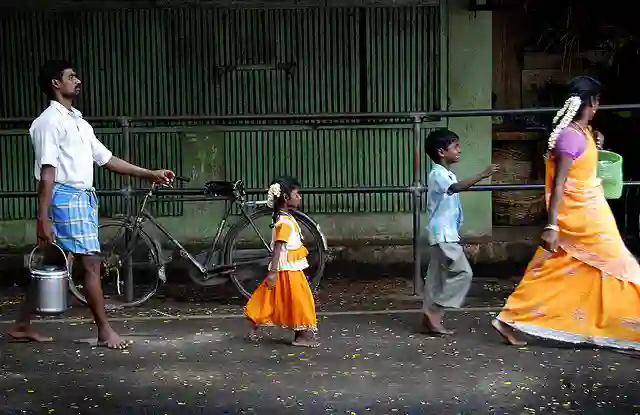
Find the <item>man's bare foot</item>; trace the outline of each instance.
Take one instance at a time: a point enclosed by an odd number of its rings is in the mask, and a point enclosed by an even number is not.
[[[497,319],[493,319],[491,322],[492,327],[494,328],[503,339],[506,344],[513,346],[523,346],[527,344],[526,342],[518,339],[517,338],[514,331],[511,327]]]
[[[23,328],[17,327],[9,330],[7,333],[12,339],[16,341],[27,342],[34,342],[41,343],[50,342],[54,340],[50,337],[44,336],[30,328],[25,329]]]
[[[99,331],[96,347],[102,347],[110,349],[121,350],[128,348],[131,343],[121,338],[114,330],[109,327],[108,329],[104,329],[104,333]]]

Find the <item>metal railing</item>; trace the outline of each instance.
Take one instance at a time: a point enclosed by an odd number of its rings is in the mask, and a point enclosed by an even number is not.
[[[424,281],[422,276],[421,239],[421,199],[427,188],[421,181],[421,163],[420,144],[422,123],[438,121],[444,118],[452,118],[555,113],[559,108],[529,108],[525,109],[484,109],[441,111],[396,113],[337,113],[291,114],[235,115],[206,116],[85,117],[90,122],[116,122],[120,125],[122,138],[125,142],[125,148],[128,152],[132,127],[132,123],[141,122],[199,122],[268,121],[306,121],[310,122],[368,120],[403,120],[413,125],[414,146],[413,183],[409,186],[392,186],[337,188],[305,188],[304,192],[310,194],[360,194],[383,193],[410,193],[412,197],[413,237],[413,293],[417,296],[422,294]],[[468,191],[498,191],[537,190],[545,188],[543,184],[501,184],[497,185],[475,185]],[[123,189],[98,190],[98,195],[107,196],[122,196],[129,199],[126,205],[130,206],[131,198],[148,190],[144,189],[132,189],[130,178]],[[176,196],[202,196],[202,190],[194,189],[163,190],[159,193]],[[640,104],[625,104],[623,105],[606,105],[599,107],[600,111],[619,111],[640,110]],[[0,198],[27,198],[36,196],[36,192],[0,192]],[[0,124],[32,122],[31,118],[0,118]],[[640,181],[624,182],[625,187],[640,187]],[[263,189],[248,189],[248,194],[263,194],[267,192]],[[123,154],[124,159],[129,159],[129,154]]]

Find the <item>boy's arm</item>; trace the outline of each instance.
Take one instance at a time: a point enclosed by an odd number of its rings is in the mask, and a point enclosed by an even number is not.
[[[449,187],[449,193],[456,193],[467,190],[474,185],[484,179],[491,176],[491,175],[499,170],[499,166],[495,164],[492,164],[483,171],[470,178],[465,179],[461,181],[454,183]]]

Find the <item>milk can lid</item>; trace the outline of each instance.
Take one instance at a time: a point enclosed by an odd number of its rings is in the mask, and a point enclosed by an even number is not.
[[[33,272],[38,273],[48,273],[61,272],[66,271],[66,268],[62,266],[50,265],[41,265],[41,266],[33,268]]]

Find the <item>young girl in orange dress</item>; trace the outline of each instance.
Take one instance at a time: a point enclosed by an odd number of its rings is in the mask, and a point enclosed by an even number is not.
[[[245,307],[245,317],[253,324],[247,338],[253,342],[259,338],[257,332],[260,326],[278,326],[292,330],[295,334],[292,345],[313,348],[320,346],[315,339],[317,324],[314,298],[308,282],[303,270],[309,267],[307,260],[308,252],[302,242],[302,232],[291,212],[297,208],[301,200],[300,184],[296,179],[289,177],[281,177],[273,182],[269,187],[267,203],[273,209],[272,256],[267,277],[254,292]]]
[[[600,82],[588,77],[578,77],[569,84],[570,95],[554,120],[554,128],[549,139],[545,189],[549,222],[542,233],[540,245],[523,278],[492,325],[509,345],[525,344],[516,335],[515,330],[539,337],[571,343],[587,343],[619,349],[640,350],[640,266],[624,244],[596,173],[597,169],[598,151],[603,142],[603,136],[591,129],[590,123],[599,107]]]

